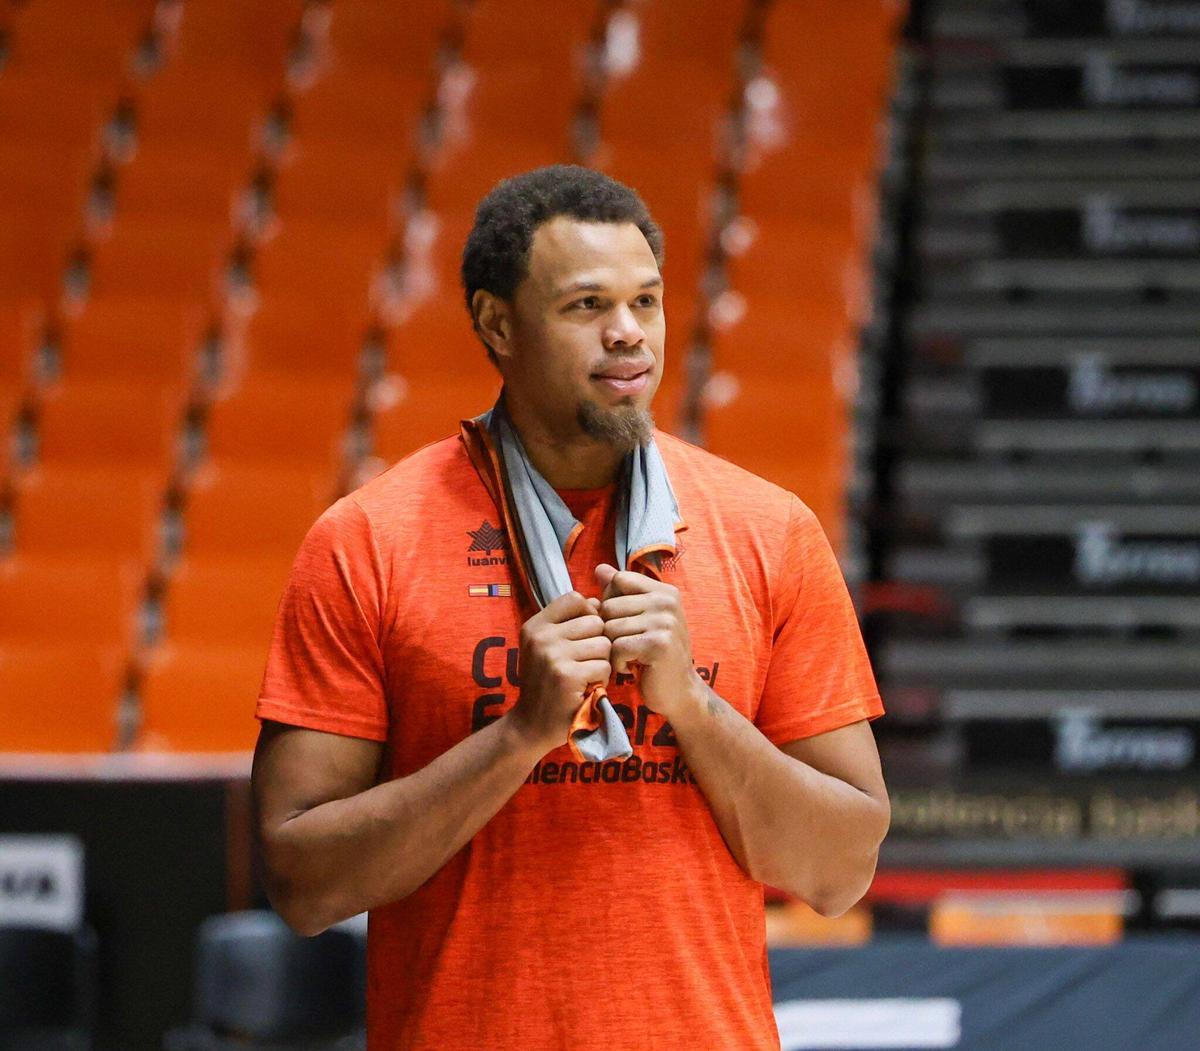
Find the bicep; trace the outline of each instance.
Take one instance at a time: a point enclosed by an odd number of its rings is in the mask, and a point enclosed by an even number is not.
[[[294,817],[324,803],[356,795],[370,788],[376,783],[384,746],[381,742],[301,728],[264,719],[255,751],[252,776],[252,786],[259,832],[264,836]]]
[[[861,720],[831,731],[785,743],[779,746],[784,753],[829,776],[839,779],[862,792],[886,807],[888,797],[882,773],[878,751],[869,721]]]

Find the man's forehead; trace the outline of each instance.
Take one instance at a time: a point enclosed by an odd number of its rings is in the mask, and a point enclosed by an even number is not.
[[[537,284],[559,286],[588,275],[598,277],[618,271],[624,274],[635,270],[642,281],[659,272],[652,250],[640,229],[632,222],[615,223],[583,221],[564,216],[558,216],[538,226],[534,234],[529,261],[529,275]]]

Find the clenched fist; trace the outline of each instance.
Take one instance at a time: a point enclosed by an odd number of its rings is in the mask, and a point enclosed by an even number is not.
[[[604,623],[604,633],[612,642],[610,661],[616,672],[636,671],[641,695],[647,705],[670,720],[673,712],[703,695],[703,683],[694,670],[688,629],[678,588],[636,572],[618,571],[612,565],[602,564],[596,568],[596,578],[603,590],[599,613]]]
[[[524,623],[520,631],[519,660],[521,691],[511,716],[524,733],[547,751],[567,741],[571,724],[582,702],[585,689],[592,683],[607,683],[612,673],[609,657],[612,645],[598,611],[599,599],[587,599],[573,590],[557,598]]]

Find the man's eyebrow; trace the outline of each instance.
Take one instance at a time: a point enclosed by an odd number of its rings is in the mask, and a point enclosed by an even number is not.
[[[560,298],[567,295],[582,292],[589,292],[593,293],[606,291],[607,286],[594,282],[581,281],[573,283],[562,288],[555,294],[555,298]],[[660,274],[646,280],[639,286],[641,290],[663,286],[663,280]]]

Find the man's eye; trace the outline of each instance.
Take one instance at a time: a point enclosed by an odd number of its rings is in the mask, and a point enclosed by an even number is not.
[[[592,296],[588,296],[575,301],[571,306],[586,310],[595,309],[599,304],[598,297]]]
[[[638,298],[638,305],[644,308],[653,308],[657,306],[658,301],[656,296],[647,294]]]

